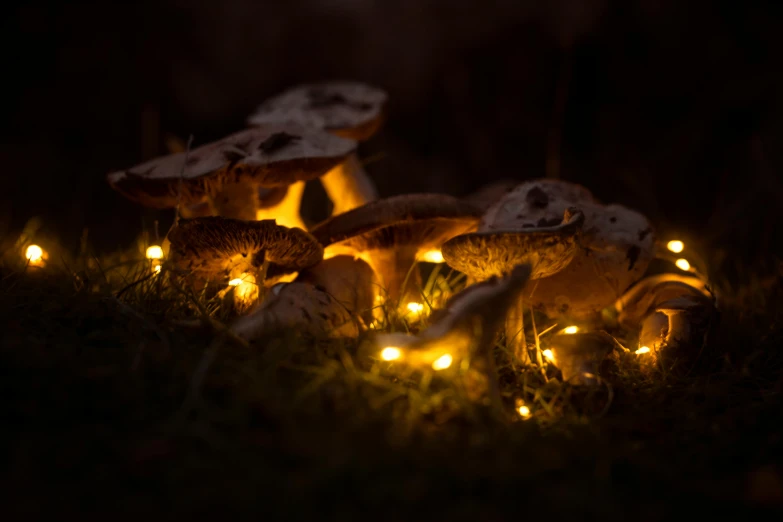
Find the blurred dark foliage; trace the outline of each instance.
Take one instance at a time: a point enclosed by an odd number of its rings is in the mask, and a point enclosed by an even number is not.
[[[663,230],[684,231],[714,249],[757,258],[781,253],[778,221],[770,217],[780,204],[783,185],[781,3],[656,0],[459,1],[455,0],[317,0],[192,2],[163,0],[128,4],[81,2],[7,7],[2,26],[6,95],[2,134],[2,228],[17,230],[34,214],[68,246],[76,246],[85,227],[99,250],[125,246],[154,218],[170,219],[170,214],[142,209],[108,189],[104,174],[165,152],[167,134],[203,143],[243,127],[245,116],[262,100],[295,83],[336,78],[363,80],[384,87],[391,93],[390,119],[381,134],[363,147],[361,155],[378,159],[367,167],[384,196],[411,191],[441,191],[463,195],[494,179],[544,177],[549,159],[562,178],[586,184],[603,200],[624,203],[646,212]]]

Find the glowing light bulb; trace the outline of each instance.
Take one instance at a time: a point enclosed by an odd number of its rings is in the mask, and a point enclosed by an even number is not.
[[[395,347],[385,347],[380,353],[381,358],[386,361],[390,361],[399,360],[402,356],[402,352],[399,348]]]
[[[229,286],[239,286],[244,281],[240,278],[236,278],[229,281]]]
[[[691,267],[689,262],[685,259],[681,258],[676,260],[675,265],[680,269],[684,271],[689,271]]]
[[[637,351],[636,349],[635,354],[639,355],[643,354],[648,353],[651,351],[649,347],[645,346],[641,346]]]
[[[448,368],[452,365],[453,357],[449,354],[444,354],[432,363],[432,368],[437,371],[443,370]]]
[[[156,273],[156,274],[161,272],[162,266],[159,264],[155,264],[153,267],[153,272]]]
[[[420,258],[422,261],[430,263],[443,263],[444,259],[442,254],[440,250],[431,250],[424,253]]]
[[[422,313],[424,309],[424,305],[421,303],[414,302],[411,302],[407,303],[406,308],[412,313],[417,315]]]
[[[564,329],[564,333],[569,334],[574,334],[578,332],[579,328],[576,326],[569,326]]]
[[[43,249],[39,246],[34,244],[27,247],[25,254],[25,258],[31,263],[29,264],[34,264],[42,262],[44,254]]]
[[[676,240],[672,240],[667,243],[667,249],[670,251],[674,253],[679,253],[683,251],[684,249],[684,244],[682,241]]]
[[[240,303],[244,304],[257,298],[258,294],[258,290],[254,276],[246,273],[242,273],[239,278],[236,278],[229,281],[229,286],[235,287],[234,294],[236,300]]]
[[[522,398],[517,398],[515,401],[515,410],[523,419],[527,419],[531,416],[531,412],[528,406],[527,406]]]
[[[151,245],[146,250],[146,257],[149,259],[154,260],[163,259],[163,251],[161,246],[155,245]]]
[[[547,359],[551,361],[554,360],[554,355],[551,349],[545,349],[547,350],[543,350],[542,355]]]

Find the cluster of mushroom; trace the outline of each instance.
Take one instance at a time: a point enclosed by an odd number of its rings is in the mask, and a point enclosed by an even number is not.
[[[378,200],[377,191],[356,157],[357,142],[367,140],[382,126],[388,96],[381,89],[358,83],[342,82],[299,86],[263,103],[248,119],[249,128],[218,141],[156,159],[108,175],[109,185],[130,199],[154,208],[178,208],[179,218],[163,243],[169,272],[187,283],[194,292],[231,297],[241,313],[256,308],[235,326],[239,333],[249,338],[278,327],[299,326],[311,332],[353,336],[372,319],[372,309],[380,304],[395,310],[405,297],[404,285],[412,296],[421,278],[410,268],[439,249],[443,241],[476,228],[482,211],[468,202],[442,194],[413,194]],[[332,217],[309,228],[299,213],[306,182],[319,179],[333,205]],[[281,281],[289,284],[265,291]]]
[[[422,261],[444,262],[468,276],[469,285],[433,315],[430,327],[414,336],[377,336],[377,347],[386,349],[386,360],[401,359],[401,347],[406,346],[406,359],[445,370],[456,357],[480,354],[490,374],[494,365],[489,347],[501,326],[516,365],[543,364],[540,351],[530,351],[524,337],[523,304],[554,317],[595,323],[604,307],[616,306],[623,322],[639,328],[653,357],[700,329],[687,318],[712,311],[705,286],[666,275],[628,289],[643,276],[655,254],[654,229],[643,215],[619,205],[603,205],[584,187],[557,180],[497,183],[463,200],[445,194],[412,194],[381,199],[357,158],[357,142],[369,139],[382,125],[388,96],[381,90],[364,84],[345,82],[299,86],[265,102],[248,119],[249,128],[217,141],[107,175],[110,185],[130,199],[155,208],[178,208],[180,216],[164,244],[167,271],[194,291],[227,297],[242,315],[232,329],[247,340],[280,328],[294,327],[318,335],[355,336],[372,322],[375,308],[397,311],[408,302],[420,302],[421,280],[416,264]],[[550,358],[567,378],[589,374],[612,347],[604,338],[588,331],[554,344]],[[333,204],[332,217],[310,227],[300,215],[305,183],[319,179]]]

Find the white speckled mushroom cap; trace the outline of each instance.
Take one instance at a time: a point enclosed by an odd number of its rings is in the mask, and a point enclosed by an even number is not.
[[[601,205],[584,187],[559,180],[535,180],[521,184],[486,212],[481,226],[489,230],[511,226],[530,227],[553,222],[564,207],[575,205],[585,213],[585,222],[579,241],[579,248],[568,266],[557,273],[539,280],[535,284],[535,290],[529,302],[553,316],[567,315],[579,318],[591,315],[612,304],[629,286],[642,277],[653,257],[655,240],[652,226],[644,215],[621,205]]]
[[[306,126],[325,130],[338,135],[362,141],[374,134],[381,125],[388,95],[382,90],[363,83],[342,81],[340,82],[324,82],[297,86],[269,99],[259,106],[247,120],[249,125],[263,125],[283,121],[290,121]]]
[[[356,148],[356,141],[339,137],[319,129],[305,127],[292,123],[276,122],[238,132],[222,139],[193,149],[187,155],[183,152],[157,158],[131,168],[110,173],[107,177],[109,184],[128,198],[150,207],[167,208],[176,206],[180,190],[182,204],[198,203],[224,183],[248,178],[260,186],[286,186],[297,181],[315,179],[345,160]]]

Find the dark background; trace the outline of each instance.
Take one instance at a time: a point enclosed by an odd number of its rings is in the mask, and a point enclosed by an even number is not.
[[[443,191],[461,196],[494,179],[544,177],[548,160],[559,160],[559,176],[588,185],[600,199],[624,203],[644,211],[664,230],[699,239],[713,252],[769,258],[780,251],[778,208],[781,202],[782,107],[781,2],[734,2],[663,0],[458,1],[454,0],[312,0],[204,2],[163,0],[129,4],[80,2],[7,7],[2,24],[5,100],[2,135],[0,232],[17,232],[31,216],[41,216],[45,229],[74,249],[85,227],[99,252],[127,246],[152,217],[171,215],[142,209],[113,192],[105,182],[104,174],[166,152],[166,135],[187,139],[191,132],[197,145],[242,128],[247,113],[267,97],[299,82],[338,79],[362,80],[387,89],[391,96],[390,117],[381,134],[362,147],[362,156],[376,158],[367,168],[384,196],[413,191]]]

